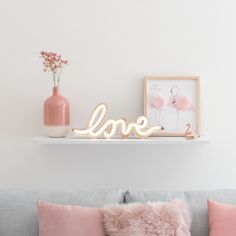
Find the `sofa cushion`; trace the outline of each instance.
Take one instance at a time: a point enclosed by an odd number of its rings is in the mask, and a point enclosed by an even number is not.
[[[208,198],[230,204],[236,204],[236,190],[213,190],[211,191],[200,191],[178,192],[156,191],[127,191],[125,194],[125,202],[128,203],[138,202],[159,201],[168,201],[172,200],[176,198],[181,198],[185,200],[188,204],[190,208],[192,219],[191,236],[208,236],[209,231],[208,226],[208,219],[207,200]]]
[[[39,236],[93,236],[105,236],[102,218],[102,211],[100,208],[90,207],[82,207],[78,205],[62,205],[40,202],[36,205],[38,206],[39,224]]]
[[[42,191],[38,190],[14,190],[0,189],[0,236],[38,236],[38,222],[36,202],[40,201],[49,202],[59,204],[77,205],[95,207],[101,207],[107,204],[123,203],[123,192],[117,189],[111,190],[72,191],[48,190]]]
[[[235,236],[236,234],[236,229],[235,225],[236,219],[236,205],[225,204],[213,201],[210,199],[208,199],[208,208],[209,220],[210,236],[220,236],[224,235],[231,236]]]
[[[149,202],[144,204],[142,203],[136,203],[119,205],[109,206],[102,209],[103,214],[104,228],[107,236],[156,236],[154,235],[163,236],[168,236],[172,235],[181,236],[190,236],[191,216],[190,218],[189,210],[187,204],[182,200],[176,199],[169,202]]]

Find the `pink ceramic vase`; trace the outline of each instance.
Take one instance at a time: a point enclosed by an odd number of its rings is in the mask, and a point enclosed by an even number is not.
[[[44,106],[44,120],[45,134],[50,137],[65,137],[69,131],[70,118],[69,109],[69,103],[66,98],[60,95],[60,90],[58,86],[54,86],[56,87],[53,87],[53,95],[51,96],[45,101]]]

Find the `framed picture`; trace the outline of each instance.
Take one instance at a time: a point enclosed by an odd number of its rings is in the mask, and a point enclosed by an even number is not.
[[[149,119],[150,125],[160,125],[165,129],[160,134],[160,136],[184,136],[186,130],[189,124],[191,125],[191,129],[196,135],[200,136],[200,81],[199,77],[145,77],[144,82],[144,112],[145,116]]]

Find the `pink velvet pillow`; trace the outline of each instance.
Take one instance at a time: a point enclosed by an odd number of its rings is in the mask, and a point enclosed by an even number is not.
[[[219,203],[209,199],[208,202],[209,225],[210,232],[210,236],[235,236],[236,234],[236,205],[232,205]]]
[[[95,208],[83,207],[79,206],[59,205],[39,202],[37,206],[38,207],[39,223],[39,236],[105,236],[102,221],[102,214],[100,209]]]
[[[143,204],[137,203],[126,205],[117,205],[103,208],[103,218],[105,231],[106,235],[111,236],[168,236],[174,235],[175,236],[190,236],[191,219],[187,204],[181,200],[173,200],[173,201],[165,203],[160,202]]]

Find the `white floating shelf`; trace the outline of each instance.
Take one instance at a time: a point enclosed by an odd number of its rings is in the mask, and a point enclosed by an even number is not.
[[[132,138],[124,139],[93,139],[77,138],[69,136],[64,138],[52,138],[41,136],[35,138],[35,141],[39,143],[40,144],[74,144],[78,145],[99,144],[107,144],[105,145],[112,144],[153,144],[157,145],[162,144],[205,144],[210,143],[210,139],[205,136],[202,136],[193,140],[187,140],[186,138],[182,137],[153,137],[146,139],[136,139]]]

